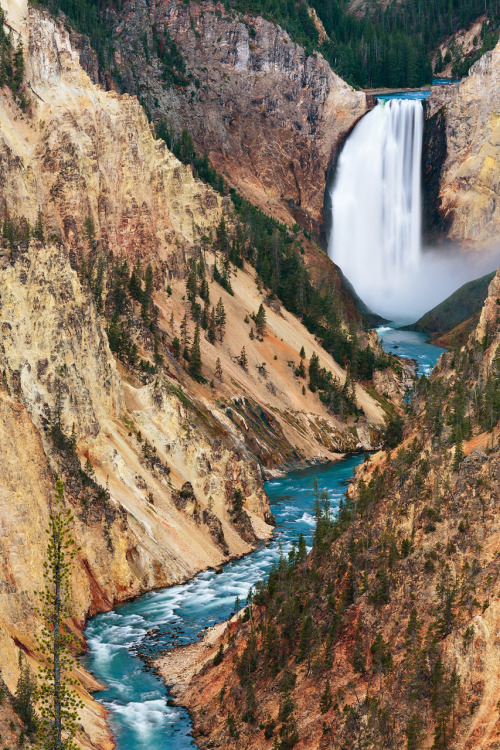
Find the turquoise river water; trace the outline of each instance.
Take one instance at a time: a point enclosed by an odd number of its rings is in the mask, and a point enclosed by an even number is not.
[[[89,650],[84,659],[85,666],[108,687],[96,696],[107,707],[118,750],[185,750],[196,747],[190,735],[191,724],[188,711],[168,704],[169,694],[163,683],[143,660],[179,645],[195,641],[202,630],[226,619],[233,613],[236,596],[243,604],[250,588],[267,574],[279,557],[281,547],[285,555],[302,532],[310,545],[314,526],[312,484],[316,475],[320,490],[328,492],[333,510],[337,507],[356,466],[362,462],[363,456],[355,455],[335,463],[290,473],[265,485],[277,524],[273,539],[242,559],[225,564],[221,574],[205,571],[186,583],[148,594],[90,619],[85,632]],[[443,350],[425,343],[424,335],[385,327],[379,330],[385,349],[399,355],[418,359],[420,373],[428,373]]]

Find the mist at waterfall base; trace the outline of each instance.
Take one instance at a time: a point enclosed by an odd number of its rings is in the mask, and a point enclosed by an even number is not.
[[[424,314],[443,301],[466,282],[479,278],[498,267],[500,260],[500,254],[468,257],[460,253],[459,249],[434,250],[430,248],[424,248],[420,257],[409,273],[398,278],[394,286],[381,287],[382,295],[374,294],[370,300],[356,289],[359,295],[371,310],[399,325],[415,322]]]
[[[341,269],[361,299],[371,310],[388,319],[400,322],[412,322],[447,297],[465,282],[483,275],[497,267],[496,259],[489,255],[470,257],[451,247],[444,249],[422,248],[421,162],[424,119],[421,95],[413,99],[407,95],[382,101],[358,123],[346,142],[339,159],[336,177],[332,192],[332,231],[329,244],[329,255]]]

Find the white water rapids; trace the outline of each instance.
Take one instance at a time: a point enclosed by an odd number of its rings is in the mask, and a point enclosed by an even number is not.
[[[417,271],[421,257],[421,163],[423,128],[423,108],[420,100],[404,99],[393,99],[385,103],[380,103],[359,122],[348,139],[340,156],[332,196],[333,226],[329,249],[330,256],[338,264],[361,298],[372,310],[392,317],[398,306],[399,293],[409,276]]]

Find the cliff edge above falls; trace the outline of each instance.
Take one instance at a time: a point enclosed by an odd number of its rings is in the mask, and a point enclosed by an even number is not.
[[[493,50],[485,54],[471,69],[467,77],[457,84],[434,87],[426,105],[427,132],[431,140],[428,176],[433,184],[431,188],[436,207],[429,206],[430,211],[437,209],[439,216],[435,223],[441,222],[446,236],[470,249],[494,247],[497,242],[500,225],[499,183],[500,167],[500,85],[499,81],[500,59],[500,42]]]

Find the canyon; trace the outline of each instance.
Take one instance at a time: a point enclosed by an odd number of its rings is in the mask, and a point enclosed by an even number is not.
[[[80,550],[72,578],[75,617],[70,624],[85,649],[82,632],[89,617],[146,592],[173,585],[246,554],[271,538],[275,526],[263,482],[288,471],[383,447],[386,424],[405,411],[404,400],[414,387],[414,366],[384,355],[375,333],[369,329],[339,271],[319,245],[328,230],[328,191],[341,147],[357,122],[375,102],[340,79],[318,53],[309,55],[280,28],[263,19],[230,13],[221,3],[124,2],[119,13],[113,8],[113,55],[110,70],[103,68],[88,42],[43,9],[21,0],[0,0],[14,37],[24,48],[23,102],[7,88],[0,90],[0,178],[4,237],[0,251],[0,691],[15,693],[20,650],[37,671],[38,592],[42,586],[45,538],[57,475],[63,478]],[[477,422],[464,444],[465,461],[457,469],[451,444],[435,456],[428,413],[431,396],[420,392],[401,447],[374,454],[358,471],[348,493],[349,527],[332,541],[332,562],[320,561],[317,576],[346,604],[334,645],[334,670],[321,662],[315,674],[302,663],[297,670],[295,714],[302,748],[329,747],[334,731],[347,748],[362,738],[375,747],[389,725],[384,712],[395,706],[390,742],[401,748],[409,721],[404,674],[410,659],[403,649],[409,612],[416,606],[421,629],[433,622],[438,579],[437,558],[445,554],[457,582],[466,564],[474,568],[475,598],[442,640],[442,660],[459,668],[464,688],[457,709],[457,748],[494,747],[498,737],[495,635],[498,532],[495,509],[498,474],[497,428],[487,431]],[[436,239],[456,242],[465,253],[495,251],[498,228],[498,46],[479,61],[461,83],[435,88],[425,105],[424,200]],[[257,622],[261,649],[268,602],[253,605],[249,622],[234,618],[196,646],[159,667],[169,682],[176,673],[178,699],[191,709],[200,746],[239,747],[229,728],[228,712],[237,717],[243,693],[229,658],[213,665],[222,638],[241,660]],[[278,258],[278,236],[283,238],[282,272],[296,263],[311,282],[309,309],[297,315],[261,281],[251,252],[232,265],[223,285],[214,278],[217,264],[225,268],[218,240],[252,246],[252,225],[245,225],[237,203],[246,198],[276,224],[267,241]],[[447,383],[439,414],[453,414],[453,387],[488,383],[498,349],[498,274],[464,354],[444,356],[429,383]],[[100,683],[75,661],[78,690],[84,702],[78,738],[81,747],[109,750],[114,746],[104,707],[92,698]],[[154,131],[160,121],[177,136],[188,129],[198,152],[205,154],[235,192],[214,190],[176,157]],[[372,377],[354,383],[347,354],[341,363],[332,356],[329,325],[312,330],[311,308],[336,312],[335,346],[374,358]],[[153,52],[159,32],[183,50],[189,85],[167,85],[161,60]],[[127,293],[122,318],[116,305],[118,268],[146,275],[151,273],[151,307]],[[316,359],[353,410],[344,412],[307,383],[305,365]],[[280,698],[266,674],[256,673],[255,692],[265,720],[278,717]],[[194,306],[223,304],[226,318],[212,342],[195,321]],[[186,349],[201,334],[202,377],[191,376],[187,359],[175,353],[175,341]],[[372,646],[379,632],[394,652],[394,670],[376,671]],[[8,701],[0,706],[1,737],[14,742],[19,726]],[[314,612],[325,633],[331,629],[331,601],[319,590]],[[247,747],[272,747],[254,725],[237,720]],[[384,572],[391,571],[390,601],[368,601]],[[426,747],[430,747],[434,706],[422,696]],[[31,226],[39,236],[8,239],[7,224]],[[351,664],[354,640],[361,640],[365,666],[361,673]],[[309,585],[313,557],[301,564],[298,595]],[[318,706],[327,681],[335,699],[324,713]],[[116,327],[130,345],[127,356],[112,343]],[[476,636],[468,652],[462,639],[471,619]],[[260,306],[265,312],[265,331],[254,330]],[[363,495],[367,486],[376,487],[377,503]],[[372,527],[370,545],[358,544],[367,534]],[[111,73],[119,72],[121,95]],[[355,512],[362,495],[367,507]]]

